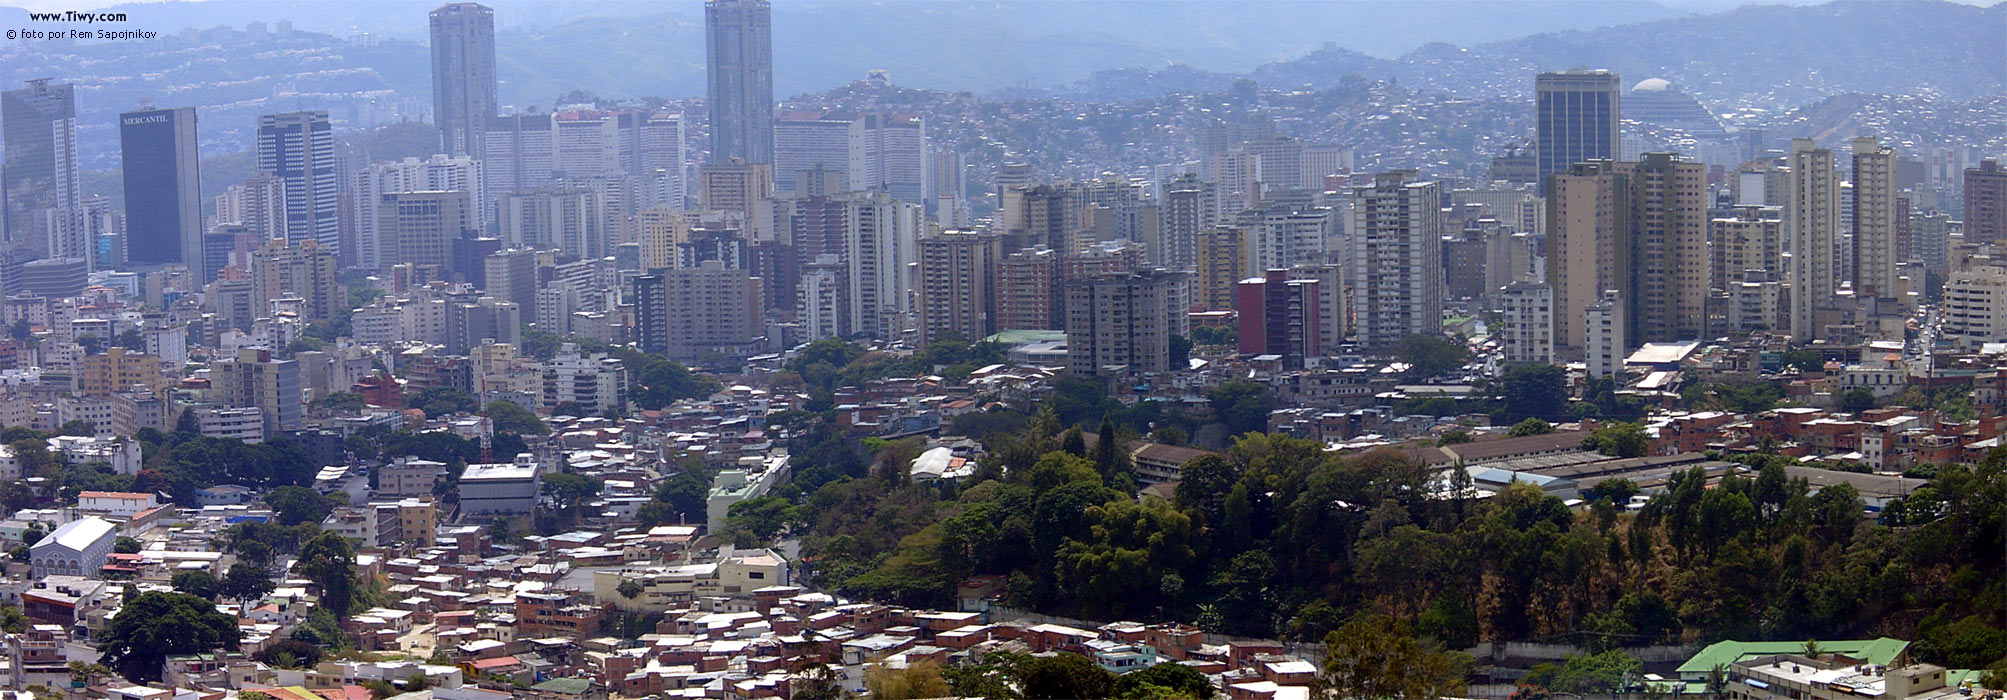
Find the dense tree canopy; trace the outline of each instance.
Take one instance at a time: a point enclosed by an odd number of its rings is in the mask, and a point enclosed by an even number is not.
[[[136,683],[160,680],[164,660],[170,655],[209,652],[219,649],[236,650],[240,638],[235,619],[216,610],[212,601],[192,595],[154,591],[144,593],[126,601],[97,642],[102,662]]]

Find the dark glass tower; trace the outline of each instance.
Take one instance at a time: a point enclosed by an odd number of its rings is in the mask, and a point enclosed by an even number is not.
[[[434,118],[440,130],[442,151],[451,155],[470,155],[476,158],[484,157],[482,142],[487,120],[497,112],[497,93],[493,9],[476,3],[453,3],[435,9],[429,14],[434,106]]]
[[[1619,157],[1619,133],[1621,84],[1618,75],[1605,70],[1575,70],[1540,74],[1536,77],[1537,161],[1538,187],[1545,194],[1549,175],[1567,170],[1571,164],[1595,160],[1613,160]]]
[[[199,280],[212,279],[203,265],[196,110],[192,107],[173,109],[147,109],[121,114],[119,123],[126,216],[126,256],[129,263],[140,265],[186,263]]]
[[[773,164],[773,112],[771,10],[768,0],[709,0],[706,5],[708,91],[711,149],[710,164],[726,164],[736,159],[745,163]]]
[[[331,124],[326,111],[305,111],[261,116],[257,137],[258,170],[260,174],[277,178],[283,185],[286,217],[285,229],[289,241],[316,240],[323,246],[339,253],[339,235],[337,215],[337,181]]]

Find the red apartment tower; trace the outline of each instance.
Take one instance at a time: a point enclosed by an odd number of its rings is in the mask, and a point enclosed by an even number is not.
[[[1318,302],[1318,279],[1289,279],[1289,270],[1271,269],[1262,277],[1240,281],[1236,289],[1236,303],[1239,352],[1243,355],[1280,355],[1286,368],[1303,368],[1306,358],[1321,356]]]

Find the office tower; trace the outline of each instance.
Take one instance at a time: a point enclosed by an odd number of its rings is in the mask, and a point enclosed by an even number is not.
[[[762,288],[767,296],[764,303],[765,308],[787,321],[791,321],[798,305],[801,260],[798,252],[794,246],[774,240],[754,241],[748,248],[748,269],[751,274],[763,280]]]
[[[1621,85],[1618,75],[1605,70],[1576,70],[1554,73],[1541,73],[1536,78],[1536,174],[1541,193],[1546,194],[1548,176],[1564,171],[1572,164],[1594,160],[1613,160],[1619,157],[1619,125],[1621,117]]]
[[[281,431],[299,429],[302,421],[303,392],[299,368],[295,360],[274,360],[271,350],[260,348],[240,348],[234,359],[219,360],[211,364],[211,382],[212,400],[220,406],[238,408],[259,407],[263,418],[265,436],[269,438]]]
[[[74,95],[74,85],[54,82],[47,78],[29,80],[23,88],[0,93],[0,140],[4,140],[4,168],[0,168],[0,194],[4,194],[5,251],[0,270],[0,280],[10,292],[19,288],[12,274],[20,263],[49,255],[51,240],[65,234],[80,198],[79,190]]]
[[[302,321],[331,320],[335,315],[347,309],[346,293],[336,278],[336,262],[334,253],[311,240],[292,243],[279,238],[266,241],[250,254],[249,270],[252,283],[252,296],[256,314],[261,317],[272,315],[271,301],[284,298],[302,299]]]
[[[484,153],[481,141],[489,119],[497,113],[497,90],[493,9],[475,3],[451,3],[429,12],[434,119],[440,130],[442,152],[454,156],[469,155],[477,157]]]
[[[1824,335],[1818,319],[1820,310],[1831,308],[1837,288],[1839,266],[1833,251],[1839,240],[1840,186],[1834,155],[1830,150],[1816,147],[1811,139],[1794,139],[1788,159],[1790,174],[1785,215],[1786,232],[1792,254],[1790,331],[1794,343],[1808,343]]]
[[[635,311],[633,332],[636,345],[642,352],[666,356],[669,352],[669,325],[671,313],[666,278],[663,270],[634,277],[632,284]]]
[[[445,266],[449,264],[453,243],[467,231],[473,230],[473,209],[468,192],[463,191],[419,191],[382,194],[377,210],[377,230],[383,245],[386,259],[401,264]]]
[[[1274,135],[1266,138],[1247,141],[1233,148],[1243,149],[1254,157],[1256,180],[1264,197],[1273,192],[1302,188],[1302,159],[1304,148],[1302,142],[1292,137]]]
[[[1445,298],[1450,300],[1475,301],[1485,297],[1487,277],[1485,266],[1487,262],[1485,232],[1479,225],[1492,222],[1488,220],[1472,221],[1469,226],[1443,237],[1441,244],[1442,262],[1445,272]]]
[[[1940,337],[1969,352],[1978,352],[1984,344],[2007,341],[2007,270],[1991,265],[1981,265],[1953,273],[1944,285],[1943,302],[1945,313]]]
[[[755,164],[772,164],[774,142],[771,28],[771,9],[767,0],[708,0],[706,4],[707,104],[710,116],[711,164],[723,164],[737,161]]]
[[[1324,262],[1329,256],[1331,247],[1335,245],[1339,226],[1336,213],[1328,208],[1302,205],[1294,202],[1270,201],[1260,207],[1241,212],[1238,225],[1248,231],[1248,244],[1254,269],[1285,268],[1300,264]],[[1432,205],[1430,209],[1439,209],[1439,205]],[[1432,264],[1441,265],[1439,259]]]
[[[196,279],[207,280],[202,264],[202,213],[195,111],[193,107],[159,110],[144,109],[120,115],[121,159],[127,216],[126,237],[126,259],[134,265],[147,266],[178,263],[187,265]]]
[[[928,214],[946,226],[966,226],[969,214],[967,197],[966,160],[953,143],[929,145],[929,157],[933,160],[928,170],[930,183],[927,189],[933,196],[927,204]]]
[[[904,201],[919,203],[933,199],[932,166],[924,117],[906,114],[802,111],[783,114],[774,124],[773,172],[777,190],[807,197],[818,193],[797,191],[797,175],[804,172],[839,173],[848,190],[884,189]]]
[[[965,230],[951,230],[919,238],[918,302],[920,342],[923,346],[945,335],[953,335],[964,342],[975,343],[995,332],[992,322],[994,314],[993,276],[1000,250],[1000,241],[996,236]]]
[[[1548,202],[1548,279],[1554,298],[1555,352],[1564,359],[1580,358],[1589,344],[1581,310],[1612,292],[1624,307],[1619,315],[1627,325],[1621,337],[1628,343],[1659,342],[1697,338],[1703,331],[1711,265],[1706,244],[1705,165],[1672,160],[1670,154],[1652,153],[1639,162],[1597,161],[1578,163],[1550,178]]]
[[[258,173],[279,179],[284,191],[286,239],[295,241],[316,240],[329,249],[340,253],[337,208],[337,182],[332,131],[327,111],[304,111],[260,116],[257,138]]]
[[[87,285],[90,270],[86,259],[79,257],[59,257],[28,261],[20,266],[14,274],[17,292],[53,299],[72,297],[81,294]]]
[[[680,209],[686,206],[686,132],[682,114],[629,110],[615,114],[619,144],[617,151],[621,169],[632,177],[637,191],[630,205],[637,211],[655,207]]]
[[[462,192],[468,197],[468,230],[485,230],[487,213],[474,202],[485,190],[483,166],[471,157],[435,155],[428,159],[408,158],[398,161],[379,162],[357,169],[351,188],[352,198],[348,205],[354,225],[356,264],[364,269],[379,270],[398,262],[408,262],[397,257],[394,241],[386,240],[378,229],[379,210],[387,194],[414,192]],[[448,233],[457,239],[459,231]]]
[[[1287,270],[1269,269],[1262,276],[1243,280],[1237,286],[1237,325],[1239,354],[1252,356],[1279,355],[1285,368],[1303,369],[1306,359],[1321,356],[1322,344],[1319,281],[1314,279],[1293,279]]]
[[[819,255],[802,265],[799,283],[798,303],[796,315],[801,328],[803,341],[809,341],[838,337],[847,325],[847,305],[843,302],[845,269],[840,255],[832,253]]]
[[[1053,250],[1041,247],[1024,249],[1008,254],[998,266],[997,279],[997,330],[1046,330],[1062,328],[1063,318],[1057,318],[1055,312],[1061,305],[1053,298],[1064,289],[1058,284],[1060,256]]]
[[[1883,146],[1873,137],[1862,137],[1852,140],[1853,192],[1853,226],[1855,254],[1853,280],[1856,297],[1897,297],[1901,292],[1897,279],[1896,267],[1901,261],[1898,250],[1896,160],[1895,150]]]
[[[933,164],[926,121],[922,115],[907,113],[868,113],[863,115],[865,143],[863,184],[868,188],[884,190],[902,201],[924,205],[934,199],[932,171]]]
[[[1362,346],[1380,351],[1395,348],[1407,335],[1440,336],[1442,329],[1443,272],[1440,259],[1440,189],[1438,183],[1417,181],[1413,171],[1393,171],[1376,175],[1373,185],[1354,187],[1350,232],[1352,283],[1356,292],[1354,304],[1358,338]]]
[[[1743,279],[1746,271],[1755,270],[1783,273],[1783,211],[1781,207],[1747,205],[1734,207],[1731,216],[1713,218],[1709,223],[1713,268],[1711,275],[1717,285],[1725,289]]]
[[[1191,269],[1198,261],[1198,241],[1200,233],[1216,225],[1218,187],[1213,184],[1200,181],[1194,174],[1181,174],[1164,185],[1163,203],[1159,208],[1159,235],[1151,253],[1154,262],[1173,269]]]
[[[1207,311],[1220,311],[1232,309],[1235,304],[1235,284],[1249,276],[1248,257],[1245,230],[1237,227],[1215,227],[1200,231],[1197,241],[1196,282],[1195,302],[1198,308]]]
[[[483,210],[492,211],[502,193],[539,189],[551,186],[556,165],[555,138],[555,122],[551,114],[520,114],[493,117],[488,120],[482,147],[483,184],[487,191],[481,195]]]
[[[636,240],[639,245],[640,270],[647,271],[665,269],[675,264],[676,244],[686,239],[691,226],[687,213],[681,210],[662,208],[650,208],[637,212],[634,219],[633,228]]]
[[[554,167],[561,178],[571,179],[589,176],[623,172],[619,156],[620,137],[617,121],[610,113],[591,111],[560,112],[555,116],[553,137],[554,147]]]
[[[1097,276],[1065,282],[1067,352],[1070,371],[1082,376],[1103,376],[1170,371],[1169,336],[1185,334],[1185,310],[1178,292],[1190,273],[1151,269],[1128,273]]]
[[[610,255],[609,234],[604,228],[603,199],[588,189],[558,188],[506,193],[498,199],[498,219],[500,236],[505,246],[556,250],[572,259],[596,259]]]
[[[1354,152],[1350,148],[1329,144],[1305,145],[1301,150],[1300,159],[1300,178],[1298,187],[1314,192],[1326,192],[1326,177],[1350,173],[1354,166]]]
[[[1992,243],[2007,239],[2007,171],[2001,170],[1998,160],[1986,159],[1978,167],[1966,168],[1963,172],[1963,229],[1966,243]]]
[[[1504,361],[1508,363],[1552,364],[1555,360],[1553,319],[1554,313],[1552,290],[1547,284],[1538,282],[1514,282],[1499,290],[1498,297],[1502,327],[1497,330]]]
[[[699,168],[699,208],[705,210],[730,212],[743,219],[750,216],[757,201],[772,197],[774,188],[771,166],[763,163],[712,163]]]

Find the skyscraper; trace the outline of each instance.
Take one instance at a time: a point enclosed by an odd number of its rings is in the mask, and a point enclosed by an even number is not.
[[[435,265],[446,266],[450,260],[452,243],[473,226],[472,205],[468,193],[463,191],[410,191],[383,194],[377,210],[376,230],[382,243],[384,258],[397,264]]]
[[[1303,368],[1306,359],[1322,355],[1319,303],[1321,298],[1318,279],[1293,279],[1288,270],[1270,269],[1261,277],[1250,278],[1237,283],[1238,350],[1243,355],[1280,355],[1285,368]]]
[[[947,334],[957,335],[964,342],[974,343],[994,332],[992,324],[994,317],[993,274],[999,255],[999,238],[993,235],[963,230],[950,230],[919,239],[919,328],[923,345]]]
[[[1593,160],[1609,160],[1618,158],[1621,87],[1619,76],[1606,70],[1573,70],[1554,73],[1541,73],[1536,78],[1536,168],[1540,190],[1544,195],[1549,175],[1566,170],[1571,164]]]
[[[707,107],[710,115],[711,163],[722,164],[737,159],[745,163],[773,164],[773,114],[771,8],[768,0],[708,0],[706,7],[706,33],[708,78]]]
[[[145,109],[120,115],[121,158],[127,215],[126,242],[128,262],[139,265],[182,263],[190,267],[197,280],[209,280],[203,268],[199,163],[195,107],[159,110]]]
[[[1840,211],[1839,180],[1832,151],[1817,147],[1811,139],[1794,139],[1789,157],[1790,176],[1785,213],[1785,225],[1792,252],[1790,325],[1793,342],[1808,343],[1820,336],[1814,311],[1831,304],[1837,285],[1838,266],[1833,251],[1838,238]]]
[[[293,241],[317,240],[325,247],[340,254],[337,209],[337,181],[331,125],[326,111],[303,111],[261,116],[257,136],[258,172],[279,179],[284,189],[286,238]]]
[[[493,10],[477,3],[451,3],[434,10],[429,14],[434,106],[434,117],[440,131],[442,151],[449,155],[469,155],[480,157],[484,152],[481,143],[489,118],[497,112],[497,98]]]
[[[1370,349],[1390,349],[1410,335],[1440,336],[1442,328],[1443,269],[1440,252],[1440,188],[1437,183],[1416,181],[1414,171],[1397,170],[1376,175],[1374,184],[1354,188],[1351,234],[1351,277],[1357,293],[1354,303],[1359,342]]]
[[[4,139],[4,171],[0,171],[0,190],[4,190],[5,268],[11,274],[20,262],[49,255],[52,236],[63,232],[49,230],[49,224],[69,221],[80,198],[79,191],[75,122],[74,85],[44,79],[29,80],[25,87],[0,93],[0,139]],[[8,274],[4,281],[9,291],[15,287],[14,275]]]
[[[1964,240],[1969,243],[1992,243],[2007,239],[2007,170],[2002,170],[1996,160],[1988,159],[1982,161],[1978,167],[1965,169],[1963,176],[1963,222]]]
[[[1873,137],[1860,137],[1852,141],[1854,242],[1856,254],[1854,262],[1853,283],[1857,297],[1895,297],[1899,293],[1896,266],[1900,263],[1897,224],[1897,164],[1894,150],[1883,146]]]
[[[1169,336],[1186,334],[1185,298],[1179,292],[1187,283],[1189,273],[1147,269],[1134,272],[1094,276],[1065,282],[1067,351],[1069,368],[1076,374],[1087,376],[1142,372],[1170,371]]]

